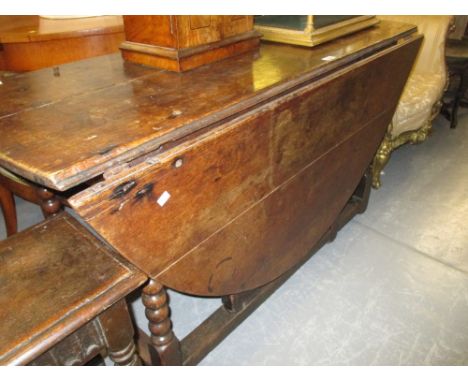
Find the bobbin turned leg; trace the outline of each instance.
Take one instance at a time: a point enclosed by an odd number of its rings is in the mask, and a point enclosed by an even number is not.
[[[166,292],[163,285],[155,280],[151,279],[143,290],[142,299],[145,308],[145,314],[149,321],[149,328],[151,335],[151,340],[152,348],[150,348],[151,359],[153,364],[168,365],[182,365],[182,357],[180,343],[172,330],[172,323],[169,317],[169,309]]]
[[[141,360],[136,351],[136,348],[134,340],[134,330],[125,300],[120,300],[101,314],[99,318],[106,340],[108,352],[109,356],[116,366],[137,366],[141,365]]]
[[[41,201],[40,206],[43,213],[44,217],[48,217],[54,215],[60,211],[63,207],[62,203],[58,199],[55,194],[46,188],[38,188],[36,192],[39,197]]]

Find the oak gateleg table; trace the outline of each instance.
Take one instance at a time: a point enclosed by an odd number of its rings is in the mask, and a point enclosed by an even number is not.
[[[197,363],[319,248],[356,214],[365,210],[369,193],[369,165],[386,131],[422,40],[414,26],[383,21],[373,27],[310,49],[274,43],[262,43],[259,51],[242,54],[180,74],[124,62],[119,55],[109,55],[5,78],[0,88],[0,166],[62,197],[96,234],[147,275],[150,280],[142,290],[151,336],[140,335],[140,352],[146,363],[168,365]],[[173,333],[165,287],[193,295],[221,297],[224,305],[180,342]]]

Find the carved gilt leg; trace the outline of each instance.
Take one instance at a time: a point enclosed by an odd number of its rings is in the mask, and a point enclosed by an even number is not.
[[[134,329],[125,299],[118,302],[109,308],[98,317],[105,336],[108,350],[109,356],[116,366],[137,366],[141,365],[141,360],[136,351],[136,348],[134,340]]]
[[[380,188],[381,184],[380,176],[383,169],[389,160],[392,149],[392,144],[391,139],[389,134],[387,134],[381,144],[374,158],[372,165],[372,186],[376,189]]]
[[[428,138],[431,133],[432,129],[432,123],[433,117],[431,116],[425,123],[422,127],[415,131],[409,132],[409,136],[408,138],[404,132],[400,138],[399,136],[396,143],[398,147],[407,142],[411,144],[419,144],[423,142]]]
[[[433,120],[437,117],[440,112],[442,108],[443,104],[441,100],[437,101],[432,107],[431,114],[427,120],[420,128],[415,131],[411,133],[409,140],[411,144],[418,144],[423,142],[429,137],[432,132],[432,124]],[[407,142],[408,140],[404,132],[397,140],[394,144],[394,148],[395,148]]]
[[[153,363],[170,366],[171,365],[182,365],[182,356],[180,344],[172,329],[172,324],[169,315],[168,297],[163,285],[155,280],[151,279],[143,290],[142,298],[145,308],[145,314],[149,321],[148,325],[151,335],[151,342],[156,353],[150,349],[151,356]]]
[[[40,207],[43,213],[44,217],[52,216],[58,213],[63,207],[62,203],[59,200],[54,193],[50,191],[46,188],[38,188],[36,192],[39,197],[41,201]]]
[[[391,124],[388,131],[375,156],[372,165],[372,186],[377,189],[381,186],[380,176],[382,170],[385,166],[390,158],[391,152],[406,143],[414,144],[418,144],[426,140],[431,133],[432,127],[432,122],[439,113],[442,106],[442,101],[437,101],[432,107],[431,114],[428,119],[420,128],[413,130],[404,132],[393,138],[391,136],[391,132],[393,129],[393,125]]]
[[[13,194],[5,187],[0,184],[0,206],[3,213],[6,228],[7,236],[11,236],[17,232],[17,221],[16,206]]]

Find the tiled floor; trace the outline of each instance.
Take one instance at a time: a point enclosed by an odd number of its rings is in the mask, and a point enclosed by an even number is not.
[[[402,365],[468,364],[468,209],[468,112],[462,109],[457,130],[450,130],[446,121],[439,117],[435,123],[433,136],[422,145],[402,147],[395,152],[385,171],[382,190],[372,192],[368,210],[347,225],[334,242],[324,247],[219,346],[202,361],[202,365]],[[219,300],[191,298],[170,292],[176,334],[181,338],[219,306]],[[42,219],[37,207],[19,201],[21,229]],[[145,322],[141,301],[133,302],[137,322],[144,328]],[[0,237],[4,237],[4,228],[1,224]]]

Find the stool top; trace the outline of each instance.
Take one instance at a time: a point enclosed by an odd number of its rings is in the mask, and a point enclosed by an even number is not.
[[[142,284],[147,279],[140,271],[122,259],[85,229],[82,225],[66,213],[62,213],[12,237],[0,242],[0,364],[26,364],[89,321]]]

